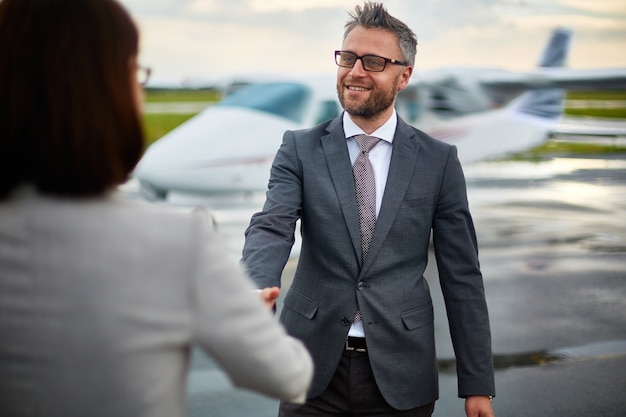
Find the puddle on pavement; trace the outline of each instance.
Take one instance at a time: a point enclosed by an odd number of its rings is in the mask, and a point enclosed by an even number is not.
[[[569,347],[542,351],[502,355],[494,354],[494,365],[496,370],[500,370],[518,367],[538,366],[584,359],[598,359],[617,356],[626,355],[626,340],[614,340],[610,341],[589,344],[573,347]],[[455,372],[455,359],[439,359],[439,368],[441,372]]]

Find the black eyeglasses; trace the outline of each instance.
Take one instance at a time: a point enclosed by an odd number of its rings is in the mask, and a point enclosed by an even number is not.
[[[338,66],[348,68],[353,68],[356,63],[356,61],[360,59],[364,70],[372,72],[382,72],[385,68],[387,63],[391,63],[397,65],[408,66],[408,63],[400,61],[394,59],[386,58],[374,55],[368,55],[360,56],[348,51],[339,51],[335,51],[335,61]]]
[[[139,66],[137,66],[136,75],[137,81],[141,86],[145,86],[147,83],[150,77],[151,73],[151,68],[147,67]]]

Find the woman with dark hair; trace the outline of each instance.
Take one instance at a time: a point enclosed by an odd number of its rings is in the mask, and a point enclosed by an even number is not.
[[[29,1],[3,1],[0,25],[0,46],[3,56],[0,66],[0,124],[4,133],[0,146],[1,170],[0,197],[4,197],[17,185],[28,181],[44,194],[74,196],[96,195],[125,181],[142,153],[144,145],[140,121],[139,88],[135,79],[138,48],[138,35],[136,27],[119,4],[113,2],[87,1]]]
[[[185,213],[143,203],[119,200],[113,190],[128,178],[144,149],[140,115],[142,90],[137,78],[138,30],[126,10],[115,0],[0,0],[0,12],[0,218],[0,416],[184,416],[185,384],[191,346],[200,346],[224,369],[235,385],[288,401],[302,402],[311,377],[311,359],[302,344],[288,336],[262,304],[236,259],[225,254],[224,243],[213,231],[209,217],[201,210]]]

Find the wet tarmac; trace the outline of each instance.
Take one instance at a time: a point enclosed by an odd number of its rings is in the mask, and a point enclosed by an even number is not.
[[[538,416],[543,417],[626,416],[626,154],[609,157],[556,157],[540,162],[496,162],[476,164],[465,168],[470,202],[479,240],[480,256],[491,320],[497,395],[493,402],[497,417]],[[276,416],[277,401],[232,387],[225,376],[207,358],[196,352],[189,381],[189,417]],[[440,365],[440,396],[434,417],[464,416],[463,401],[457,398],[453,355],[434,258],[426,271],[435,303],[437,348]],[[202,201],[211,209],[222,233],[228,238],[234,257],[238,257],[243,241],[243,232],[250,215],[264,202],[261,195]],[[288,286],[297,258],[297,249],[284,272],[284,285]],[[184,205],[198,203],[181,196],[173,196],[170,204]]]

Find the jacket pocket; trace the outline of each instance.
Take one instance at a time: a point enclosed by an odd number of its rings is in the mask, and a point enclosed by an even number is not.
[[[318,303],[310,299],[297,291],[293,289],[290,289],[284,301],[284,306],[289,309],[292,310],[309,319],[313,319],[318,309]]]
[[[409,330],[417,329],[424,326],[432,324],[434,320],[434,312],[432,304],[427,305],[412,309],[402,313],[401,317],[405,327]]]

